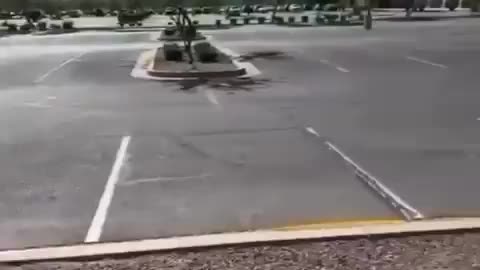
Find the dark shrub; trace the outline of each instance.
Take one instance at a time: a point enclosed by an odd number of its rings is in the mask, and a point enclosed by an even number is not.
[[[7,29],[7,31],[10,33],[19,31],[18,30],[18,26],[15,24],[8,24]]]
[[[230,19],[231,26],[232,25],[236,25],[237,23],[237,19],[232,19],[234,18]]]
[[[97,8],[96,10],[95,8],[95,13],[93,14],[97,17],[104,17],[106,15],[103,9]]]
[[[164,54],[165,59],[168,61],[182,61],[182,51],[180,47],[175,43],[165,43],[163,48]]]
[[[301,19],[302,23],[308,23],[309,21],[309,17],[307,16],[302,16]]]
[[[221,20],[217,19],[215,23],[217,28],[220,28],[221,26]]]
[[[207,42],[202,42],[195,44],[193,47],[194,51],[198,58],[201,62],[216,62],[218,57],[218,53],[217,53],[216,49]]]
[[[295,17],[291,16],[289,17],[288,18],[288,23],[291,24],[295,23]]]
[[[27,31],[27,32],[31,31],[34,27],[34,25],[27,23],[26,23],[20,26],[20,28],[21,31]]]
[[[51,29],[53,29],[57,30],[62,28],[60,24],[54,23],[53,22],[50,26]]]
[[[47,29],[47,22],[45,21],[40,21],[39,23],[38,21],[37,27],[39,31],[46,31]]]
[[[257,20],[258,20],[258,24],[264,24],[266,20],[266,18],[264,17],[258,17]]]
[[[69,20],[64,20],[66,21],[63,21],[62,25],[63,29],[69,30],[74,29],[74,22]]]
[[[167,36],[173,36],[175,34],[176,30],[175,28],[168,28],[164,29],[164,35]]]

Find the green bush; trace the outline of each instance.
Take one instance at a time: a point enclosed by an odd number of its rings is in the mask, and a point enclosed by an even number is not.
[[[57,30],[62,28],[60,24],[54,23],[53,22],[50,26],[51,29],[53,29]]]
[[[284,24],[284,18],[282,17],[274,17],[273,20],[274,23],[279,24]]]
[[[183,54],[181,48],[175,43],[166,43],[163,48],[164,56],[167,61],[182,61],[183,57]]]
[[[264,24],[266,20],[266,18],[264,17],[258,17],[257,20],[258,20],[258,24]]]
[[[15,24],[8,24],[7,29],[7,31],[10,33],[19,31],[18,30],[18,26]]]
[[[38,21],[37,27],[39,31],[46,31],[47,29],[47,22],[45,21],[40,21],[39,23]]]
[[[175,34],[176,30],[176,28],[166,28],[165,30],[164,28],[164,32],[163,30],[165,36],[173,36]]]
[[[64,29],[69,30],[74,29],[74,22],[69,20],[65,20],[64,22],[63,20],[62,27]]]
[[[198,43],[193,46],[195,53],[200,61],[203,62],[216,62],[218,57],[218,54],[216,50],[210,43],[206,42],[202,42]]]
[[[25,31],[27,32],[31,31],[34,27],[34,25],[27,23],[26,23],[22,25],[21,24],[20,29],[21,31]]]

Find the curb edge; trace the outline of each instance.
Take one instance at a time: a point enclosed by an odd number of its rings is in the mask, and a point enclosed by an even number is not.
[[[398,224],[367,226],[359,226],[347,228],[339,228],[312,230],[288,231],[264,230],[234,233],[212,234],[156,239],[143,240],[109,243],[81,244],[77,245],[15,250],[0,251],[0,263],[23,263],[37,261],[62,260],[120,255],[139,253],[169,251],[193,248],[199,248],[216,247],[230,245],[239,245],[307,240],[315,240],[352,237],[391,235],[440,232],[464,230],[480,229],[480,218],[461,218],[459,219],[449,219],[422,221],[415,221]]]

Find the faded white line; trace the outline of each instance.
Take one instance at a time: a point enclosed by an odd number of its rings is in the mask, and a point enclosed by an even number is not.
[[[325,59],[321,59],[320,62],[324,64],[332,67],[341,72],[346,73],[350,72],[349,70],[345,68],[333,63],[328,60]]]
[[[110,205],[114,195],[115,187],[120,177],[121,170],[127,156],[127,151],[131,138],[130,136],[123,136],[120,146],[117,152],[115,161],[112,168],[111,172],[106,184],[105,188],[98,205],[97,209],[93,218],[85,239],[85,243],[98,242],[101,235],[108,211]]]
[[[432,62],[428,60],[412,56],[407,56],[406,58],[409,60],[433,66],[438,67],[443,69],[447,69],[448,67],[445,65],[437,63]]]
[[[86,54],[86,52],[71,58],[63,62],[59,65],[50,70],[41,76],[37,78],[34,82],[35,83],[40,83],[44,81],[47,77],[61,69],[63,67],[72,62],[77,60]]]
[[[217,107],[220,107],[220,104],[216,95],[211,89],[206,89],[204,92],[206,97],[211,103]]]
[[[387,187],[378,179],[372,175],[349,157],[343,152],[335,145],[329,141],[325,141],[325,143],[330,149],[338,154],[342,159],[353,167],[359,175],[367,177],[366,179],[362,178],[368,185],[379,193],[383,197],[390,200],[394,207],[399,206],[401,207],[400,212],[408,219],[423,219],[424,217],[419,211],[410,205]],[[409,211],[407,214],[405,210]]]
[[[306,129],[305,127],[306,131],[318,137],[320,137],[320,135],[315,131],[317,130],[315,130],[311,127],[306,127]]]
[[[202,174],[202,175],[195,176],[175,177],[160,177],[143,179],[139,179],[126,182],[119,183],[118,185],[121,186],[130,186],[138,184],[146,183],[159,182],[164,182],[183,181],[197,179],[201,179],[211,176],[206,174]]]
[[[36,102],[38,103],[23,103],[23,106],[34,108],[38,108],[45,109],[52,108],[52,106],[40,103]]]

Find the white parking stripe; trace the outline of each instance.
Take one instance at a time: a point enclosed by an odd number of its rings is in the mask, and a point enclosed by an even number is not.
[[[325,59],[321,59],[320,62],[324,64],[332,67],[341,72],[347,73],[350,72],[349,70],[345,68],[331,62]]]
[[[205,89],[205,94],[208,100],[213,104],[217,106],[219,105],[219,102],[216,95],[215,94],[211,89],[207,89],[206,91]]]
[[[433,66],[438,67],[443,69],[447,69],[448,67],[445,65],[437,63],[432,62],[427,60],[412,56],[407,56],[406,58],[409,60]]]
[[[130,136],[126,136],[122,138],[121,144],[117,152],[115,161],[112,168],[111,172],[106,184],[105,188],[98,205],[97,209],[93,218],[85,239],[86,243],[94,242],[98,242],[100,238],[106,218],[108,211],[110,205],[114,195],[115,187],[119,179],[122,167],[127,156],[127,151],[131,138]]]
[[[409,220],[416,219],[423,219],[424,217],[419,211],[410,205],[392,191],[387,187],[378,179],[372,175],[349,157],[343,152],[335,145],[328,141],[323,142],[329,149],[333,151],[338,155],[348,164],[354,168],[356,175],[376,192],[391,204],[395,209],[399,210],[404,217]],[[317,131],[311,127],[306,127],[305,130],[309,133],[317,137],[321,137],[320,136]]]
[[[330,142],[326,140],[325,144],[333,151],[338,154],[341,158],[355,169],[357,175],[369,186],[385,199],[391,203],[393,207],[399,210],[408,220],[417,219],[423,219],[424,217],[418,210],[414,208],[387,187],[378,179],[372,175],[340,150],[337,146]]]
[[[79,55],[71,58],[63,62],[59,65],[50,70],[41,76],[37,78],[34,82],[35,83],[40,83],[44,81],[47,77],[61,69],[63,67],[72,62],[77,60],[86,54],[87,53],[83,53]]]

